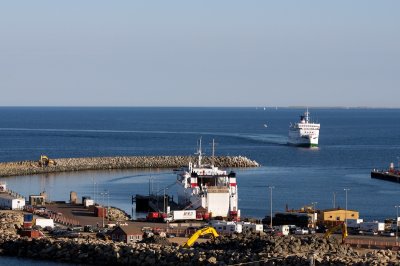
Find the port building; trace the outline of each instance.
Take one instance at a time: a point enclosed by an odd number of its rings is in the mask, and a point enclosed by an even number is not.
[[[359,219],[359,212],[354,210],[347,210],[339,208],[334,208],[336,209],[331,209],[319,210],[318,217],[318,221],[320,221],[324,223],[325,224],[335,224],[340,222],[344,222],[346,219],[350,219],[354,220]]]
[[[24,208],[25,204],[25,198],[18,194],[14,192],[7,189],[6,184],[0,184],[0,208],[2,209],[15,210],[20,210]]]

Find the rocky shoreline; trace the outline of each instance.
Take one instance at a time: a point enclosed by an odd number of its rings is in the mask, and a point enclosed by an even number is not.
[[[0,255],[37,259],[44,259],[63,262],[83,264],[104,265],[172,265],[176,266],[183,265],[230,265],[244,263],[248,265],[310,265],[311,260],[317,265],[399,265],[400,253],[395,251],[381,250],[372,251],[362,254],[354,250],[347,245],[341,245],[336,239],[326,239],[316,236],[297,237],[293,236],[282,237],[251,233],[247,234],[234,234],[230,236],[217,238],[214,242],[195,244],[193,248],[185,249],[176,245],[168,244],[167,238],[160,241],[156,239],[142,243],[125,244],[95,239],[53,239],[49,238],[35,239],[22,238],[17,235],[14,225],[19,223],[23,217],[21,213],[0,212]]]
[[[43,167],[40,167],[37,161],[4,162],[0,164],[0,177],[38,174],[76,171],[95,170],[120,169],[147,168],[174,168],[186,165],[190,162],[196,162],[197,158],[193,156],[124,156],[122,157],[102,157],[80,158],[67,158],[53,159],[56,164]],[[216,156],[214,162],[215,166],[222,167],[230,167],[234,168],[239,167],[256,167],[260,166],[257,162],[242,156]],[[211,163],[211,157],[203,157],[203,163]]]

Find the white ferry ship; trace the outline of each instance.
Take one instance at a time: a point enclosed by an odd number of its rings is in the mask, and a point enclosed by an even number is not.
[[[319,123],[310,122],[308,108],[304,114],[300,116],[300,122],[290,125],[289,130],[288,144],[297,146],[312,147],[317,147],[318,145],[320,125]]]
[[[210,165],[203,165],[201,162],[202,158],[201,141],[200,138],[197,153],[198,157],[198,161],[197,165],[190,162],[188,167],[183,167],[177,170],[177,180],[178,186],[177,190],[178,198],[178,203],[182,208],[186,209],[203,210],[209,213],[211,217],[216,217],[218,216],[234,220],[239,220],[240,216],[240,211],[238,208],[238,190],[236,180],[236,174],[233,172],[227,173],[227,171],[221,170],[214,166],[213,163]],[[214,146],[213,148],[213,159],[214,157]]]

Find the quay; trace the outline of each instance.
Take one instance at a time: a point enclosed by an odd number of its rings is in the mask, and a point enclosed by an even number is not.
[[[187,165],[190,161],[195,163],[196,159],[194,156],[132,156],[110,157],[67,158],[63,158],[47,160],[44,164],[42,160],[35,161],[4,162],[0,164],[0,177],[30,175],[47,173],[68,172],[74,171],[97,170],[124,169],[157,168],[176,168],[185,165]],[[215,166],[222,167],[238,168],[243,167],[259,167],[260,165],[255,161],[243,156],[216,156],[213,161]],[[213,157],[204,157],[204,163],[211,163]]]

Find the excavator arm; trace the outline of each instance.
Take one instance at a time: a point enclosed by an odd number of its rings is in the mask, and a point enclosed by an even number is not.
[[[331,234],[340,229],[341,229],[342,233],[342,242],[344,242],[344,239],[348,236],[347,227],[345,223],[341,223],[343,224],[340,224],[331,228],[325,233],[324,238],[329,238]]]
[[[193,245],[197,239],[201,236],[205,235],[210,234],[215,238],[219,236],[215,229],[212,227],[207,227],[202,229],[201,229],[197,231],[189,238],[185,244],[183,244],[183,247],[187,248]]]

